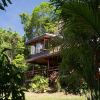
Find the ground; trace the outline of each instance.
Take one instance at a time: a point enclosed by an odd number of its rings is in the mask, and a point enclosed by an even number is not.
[[[25,92],[26,100],[86,100],[84,96],[80,96],[70,95],[66,95],[63,93],[37,93],[39,94],[30,92]]]

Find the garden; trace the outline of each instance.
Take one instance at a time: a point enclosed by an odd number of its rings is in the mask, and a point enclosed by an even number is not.
[[[32,12],[30,13],[24,11],[19,13],[20,23],[23,27],[24,34],[22,36],[11,28],[6,29],[1,27],[0,30],[0,100],[100,100],[100,0],[52,0],[48,1],[42,2],[35,7],[32,8]],[[5,0],[0,0],[0,11],[1,11],[6,13],[10,11],[6,11],[7,7],[11,7],[15,3],[21,1]],[[49,50],[56,51],[52,48],[60,47],[59,51],[54,54]],[[37,56],[42,56],[44,53],[43,59]],[[35,57],[29,60],[28,61],[29,57]],[[55,66],[53,67],[49,70],[50,66]],[[15,10],[18,8],[14,9]]]

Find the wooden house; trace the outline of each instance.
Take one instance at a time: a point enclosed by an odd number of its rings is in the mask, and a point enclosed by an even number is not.
[[[30,53],[27,59],[26,58],[27,63],[31,63],[33,65],[32,68],[33,66],[32,70],[27,72],[26,75],[27,78],[30,78],[37,74],[40,74],[44,76],[49,77],[52,73],[56,71],[57,73],[58,71],[58,66],[61,61],[60,56],[60,52],[59,54],[60,47],[59,45],[55,47],[55,45],[53,48],[53,43],[54,45],[56,35],[51,34],[47,33],[45,34],[40,36],[34,37],[34,38],[27,41],[26,42],[25,44],[29,47],[30,47]],[[37,67],[38,65],[39,67],[39,68]]]

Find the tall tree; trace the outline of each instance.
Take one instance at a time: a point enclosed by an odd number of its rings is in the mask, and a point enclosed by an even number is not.
[[[24,38],[19,36],[21,35],[17,34],[19,33],[13,32],[10,30],[8,30],[0,29],[0,51],[1,51],[6,48],[12,49],[9,51],[7,51],[7,53],[11,59],[13,63],[16,67],[20,67],[23,71],[26,67],[27,65],[25,62],[24,53],[25,49],[24,42]]]
[[[14,57],[16,54],[18,50],[17,45],[18,47],[18,44],[21,39],[21,38],[18,33],[14,32],[13,33],[10,29],[8,30],[0,29],[0,51],[1,51],[5,48],[9,48],[12,50],[9,52],[9,56],[12,58],[14,58]],[[23,46],[23,45],[22,44],[22,46]]]
[[[58,8],[62,10],[61,14],[63,21],[64,25],[63,27],[64,41],[62,51],[63,51],[62,54],[63,58],[62,60],[61,75],[66,75],[68,71],[71,72],[74,70],[80,74],[85,80],[86,81],[91,92],[91,100],[99,100],[100,98],[100,92],[99,94],[100,86],[100,76],[99,72],[100,64],[100,42],[100,4],[100,0],[61,0],[51,0]]]
[[[56,14],[54,14],[56,8],[53,6],[49,4],[51,3],[46,2],[42,2],[41,4],[34,9],[31,16],[27,14],[24,13],[20,15],[22,22],[23,25],[24,23],[24,28],[27,36],[32,35],[36,35],[35,34],[37,35],[42,34],[46,32],[52,33],[57,32],[58,18],[57,14],[59,14],[59,11],[56,11]],[[31,37],[33,36],[29,36]]]

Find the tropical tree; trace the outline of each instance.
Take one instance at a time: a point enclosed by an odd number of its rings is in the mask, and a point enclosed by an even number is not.
[[[8,51],[7,52],[7,53],[11,59],[11,60],[15,66],[21,68],[22,70],[23,72],[24,70],[27,66],[27,63],[26,65],[24,54],[26,54],[24,43],[24,38],[19,36],[19,34],[15,32],[13,32],[10,30],[8,30],[0,29],[0,50],[1,52],[4,48],[8,48],[12,50]]]
[[[11,50],[10,52],[9,50],[9,55],[12,59],[18,54],[23,54],[24,52],[25,47],[24,46],[24,42],[23,38],[21,38],[19,34],[15,32],[11,32],[13,31],[11,30],[0,29],[0,51],[1,51],[5,48],[10,48]]]
[[[28,34],[28,33],[29,27],[28,29],[31,18],[31,14],[30,16],[28,13],[23,13],[21,14],[20,15],[22,25],[23,23],[25,33]],[[24,34],[24,36],[25,36],[25,35]]]
[[[68,74],[66,73],[69,72],[69,74],[73,73],[73,71],[75,71],[81,75],[81,76],[86,82],[90,91],[91,91],[91,100],[99,100],[100,96],[99,92],[100,88],[100,76],[99,72],[100,64],[100,52],[99,54],[100,48],[100,7],[100,0],[60,0],[62,1],[56,0],[51,0],[51,2],[55,3],[53,4],[59,8],[57,9],[61,9],[61,14],[63,22],[63,29],[64,41],[62,49],[62,62],[61,73],[62,77]]]
[[[15,60],[14,58],[12,62],[16,67],[19,67],[23,72],[27,69],[27,65],[24,57],[24,54],[19,54],[15,56]]]
[[[35,7],[32,13],[32,15],[27,15],[29,14],[24,13],[20,15],[22,22],[23,25],[24,23],[24,29],[26,33],[27,38],[28,37],[32,37],[33,34],[33,36],[43,34],[47,32],[52,33],[53,33],[57,32],[58,26],[57,28],[58,22],[58,18],[57,14],[59,14],[59,11],[56,11],[56,14],[54,14],[56,8],[52,5],[49,4],[51,3],[46,2],[42,2],[39,6]]]

